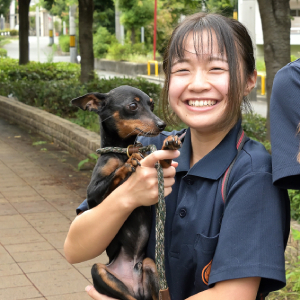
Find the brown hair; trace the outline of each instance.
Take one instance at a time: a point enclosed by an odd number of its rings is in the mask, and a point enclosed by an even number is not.
[[[244,91],[244,84],[240,75],[243,69],[245,79],[255,71],[255,61],[253,53],[253,47],[251,39],[245,27],[239,21],[215,14],[208,14],[201,12],[192,15],[188,17],[180,24],[176,27],[172,34],[164,55],[163,68],[165,75],[165,81],[162,93],[162,99],[161,104],[164,117],[167,122],[174,125],[178,123],[178,118],[171,109],[168,102],[168,93],[172,61],[177,58],[180,59],[184,57],[186,39],[191,32],[194,38],[194,45],[196,53],[201,53],[202,35],[204,31],[208,33],[208,44],[211,50],[212,48],[213,33],[216,37],[219,51],[222,55],[226,55],[229,67],[229,77],[228,104],[226,108],[227,117],[225,123],[219,125],[224,126],[229,125],[234,121],[241,117],[241,104],[247,111],[252,109],[247,97],[243,97]]]

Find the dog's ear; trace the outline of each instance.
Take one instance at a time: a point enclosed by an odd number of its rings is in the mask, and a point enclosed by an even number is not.
[[[99,107],[103,106],[104,103],[106,98],[107,98],[107,94],[101,93],[88,93],[88,94],[81,96],[72,100],[71,101],[72,105],[76,106],[82,109],[82,110],[86,110],[88,109],[90,111],[99,109]]]

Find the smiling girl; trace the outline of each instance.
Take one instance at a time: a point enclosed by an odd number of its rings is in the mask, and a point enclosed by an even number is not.
[[[263,299],[271,291],[282,288],[285,284],[284,252],[289,230],[289,200],[285,191],[272,186],[271,157],[261,144],[246,137],[241,128],[241,107],[249,105],[246,98],[256,83],[256,74],[252,43],[245,27],[237,21],[213,14],[199,13],[186,18],[173,32],[165,54],[163,67],[166,77],[162,100],[165,118],[171,123],[181,120],[188,126],[179,158],[178,151],[158,151],[145,158],[135,173],[98,206],[88,211],[85,201],[77,210],[85,212],[76,218],[71,226],[65,245],[66,258],[73,263],[95,257],[103,252],[133,209],[141,205],[154,205],[157,201],[157,176],[153,165],[158,159],[169,158],[174,160],[172,166],[164,171],[167,214],[165,228],[166,276],[172,300],[200,300],[204,299],[241,300]],[[183,133],[179,132],[165,132],[154,138],[139,138],[142,145],[155,144],[159,149],[167,135]],[[148,244],[147,256],[154,259],[155,231],[153,227]],[[88,294],[94,299],[106,299],[108,297],[98,294],[93,287],[88,287]],[[223,177],[230,167],[231,171],[224,184]]]

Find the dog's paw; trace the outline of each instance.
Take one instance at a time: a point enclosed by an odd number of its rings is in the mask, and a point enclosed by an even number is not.
[[[162,150],[175,150],[179,149],[182,145],[181,139],[180,141],[178,137],[179,136],[173,135],[169,136],[164,140],[164,142],[162,148]]]
[[[135,170],[138,166],[141,166],[140,161],[141,160],[144,158],[142,154],[138,153],[133,153],[129,158],[127,161],[127,163],[131,165],[134,169],[133,173]]]

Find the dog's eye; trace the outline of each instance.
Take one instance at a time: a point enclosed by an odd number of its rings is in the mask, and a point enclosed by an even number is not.
[[[129,108],[131,111],[135,111],[138,107],[137,103],[136,103],[132,102],[134,103],[129,104]]]

